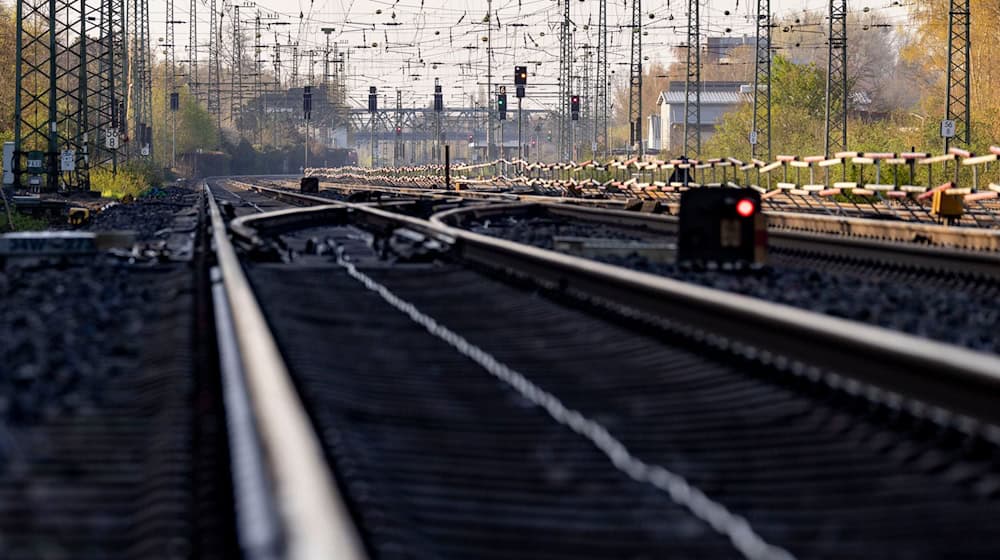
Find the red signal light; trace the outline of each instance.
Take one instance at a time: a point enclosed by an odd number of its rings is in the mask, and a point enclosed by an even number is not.
[[[741,199],[736,205],[736,211],[739,216],[745,218],[749,217],[754,214],[755,209],[755,205],[753,201],[749,199]]]

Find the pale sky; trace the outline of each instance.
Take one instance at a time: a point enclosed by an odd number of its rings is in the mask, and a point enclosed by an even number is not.
[[[241,22],[252,45],[254,20],[259,9],[263,21],[282,23],[264,28],[261,43],[273,47],[263,50],[263,63],[269,67],[275,41],[285,44],[298,42],[300,52],[323,49],[325,38],[320,29],[332,27],[331,41],[349,52],[348,98],[355,107],[365,106],[368,87],[374,85],[395,102],[395,89],[402,89],[404,106],[428,104],[436,77],[441,79],[447,106],[470,105],[470,97],[485,90],[488,26],[483,21],[488,11],[487,0],[260,0],[256,2],[239,1]],[[562,18],[562,3],[555,0],[495,0],[491,5],[494,14],[490,41],[495,82],[511,83],[514,64],[528,64],[530,76],[526,109],[554,106],[559,65],[559,23]],[[671,48],[686,42],[687,1],[681,0],[648,0],[643,3],[643,62],[670,62]],[[756,3],[751,0],[707,0],[702,7],[702,35],[753,35],[753,13]],[[629,47],[628,25],[631,19],[631,0],[608,0],[609,66],[615,81],[627,78]],[[593,0],[571,0],[576,61],[581,65],[589,60],[591,84],[596,63],[596,50],[599,1]],[[894,24],[903,25],[907,11],[892,0],[850,3],[851,10],[865,8]],[[807,10],[826,10],[827,0],[772,0],[773,13],[782,17]],[[199,61],[208,62],[209,0],[197,0]],[[152,45],[164,36],[165,8],[164,0],[150,0]],[[177,60],[187,60],[188,24],[176,24]],[[175,20],[189,22],[190,2],[175,0]],[[323,70],[321,53],[317,51],[315,71],[318,83]],[[824,30],[816,28],[816,48],[824,48]],[[774,45],[781,45],[781,29],[774,30]],[[226,4],[224,21],[230,20],[232,2]],[[307,56],[299,68],[305,84]],[[290,49],[280,55],[287,65],[291,59]]]

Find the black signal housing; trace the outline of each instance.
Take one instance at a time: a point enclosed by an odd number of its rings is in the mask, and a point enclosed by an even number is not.
[[[514,84],[516,85],[523,86],[527,84],[527,80],[528,74],[526,66],[515,66],[514,77]]]
[[[700,187],[690,189],[682,193],[680,201],[677,262],[699,265],[762,265],[766,263],[767,245],[766,218],[761,210],[760,194],[751,188],[737,188]]]

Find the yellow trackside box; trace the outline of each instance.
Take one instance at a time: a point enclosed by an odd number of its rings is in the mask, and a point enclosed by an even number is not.
[[[68,223],[71,225],[80,225],[86,222],[90,216],[90,212],[88,209],[79,207],[69,208],[68,215]]]
[[[963,196],[959,194],[948,194],[942,191],[938,191],[933,193],[932,206],[932,214],[944,218],[957,218],[961,217],[964,211],[963,200]]]

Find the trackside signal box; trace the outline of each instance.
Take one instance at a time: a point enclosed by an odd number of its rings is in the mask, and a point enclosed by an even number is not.
[[[678,248],[677,259],[679,263],[708,264],[764,265],[766,261],[767,243],[766,219],[761,209],[760,194],[753,189],[708,187],[698,187],[683,192],[680,199]]]
[[[935,216],[946,220],[950,223],[960,219],[964,212],[963,195],[959,194],[951,194],[938,190],[933,193],[931,213]]]
[[[300,192],[305,193],[319,193],[319,182],[318,177],[308,176],[310,177],[302,177],[300,181]]]
[[[3,158],[2,162],[3,170],[3,185],[13,185],[15,181],[15,177],[13,168],[14,162],[14,158],[15,146],[14,142],[3,142]]]

